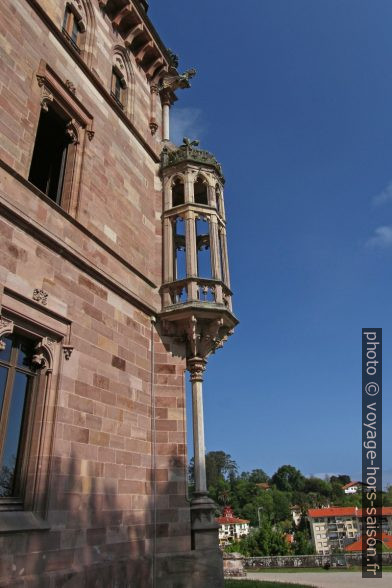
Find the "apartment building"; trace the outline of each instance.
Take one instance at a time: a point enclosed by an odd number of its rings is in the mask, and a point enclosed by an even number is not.
[[[317,554],[328,554],[338,549],[342,549],[354,542],[361,536],[363,511],[358,507],[332,507],[308,510],[308,519],[310,524],[312,540]],[[392,507],[383,507],[382,512],[382,532],[392,536]]]

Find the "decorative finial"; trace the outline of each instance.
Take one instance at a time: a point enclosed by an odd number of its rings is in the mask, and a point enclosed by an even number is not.
[[[196,147],[198,146],[200,142],[199,140],[195,140],[191,141],[188,137],[184,137],[183,140],[183,146],[190,147],[188,148]]]

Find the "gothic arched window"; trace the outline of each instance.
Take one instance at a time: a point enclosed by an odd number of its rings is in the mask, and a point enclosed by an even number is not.
[[[208,185],[206,179],[202,176],[199,175],[196,180],[194,184],[194,202],[198,204],[202,204],[207,205],[209,204],[208,197]]]
[[[184,204],[185,200],[184,191],[184,184],[183,180],[179,177],[177,177],[173,180],[172,187],[172,207],[177,206],[183,204]]]
[[[62,29],[63,33],[74,48],[79,52],[80,54],[84,46],[86,28],[86,24],[81,4],[71,3],[67,3],[65,8]]]
[[[62,26],[62,32],[69,43],[81,56],[90,66],[93,52],[95,23],[94,12],[89,0],[68,0],[65,5]]]
[[[120,47],[116,47],[113,59],[110,93],[112,97],[127,115],[130,116],[132,112],[131,79],[131,67],[128,61],[128,56],[124,53]]]

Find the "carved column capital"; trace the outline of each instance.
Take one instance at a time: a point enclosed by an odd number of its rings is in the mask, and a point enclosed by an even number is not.
[[[0,316],[0,350],[4,350],[5,348],[5,343],[1,340],[3,336],[7,335],[12,333],[14,328],[14,324],[12,320],[7,319],[4,317]]]
[[[196,381],[203,382],[203,374],[206,368],[206,360],[197,356],[187,360],[187,368],[190,373],[190,381],[193,382],[198,382]]]
[[[162,105],[169,106],[170,108],[174,102],[174,98],[172,92],[168,89],[164,89],[159,92],[161,99]]]

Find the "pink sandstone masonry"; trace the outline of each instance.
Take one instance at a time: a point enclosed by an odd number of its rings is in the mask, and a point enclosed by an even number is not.
[[[84,51],[78,54],[61,31],[67,1],[3,0],[0,21],[3,49],[0,84],[1,130],[0,151],[0,311],[5,321],[13,321],[13,333],[27,332],[48,340],[45,388],[33,419],[27,463],[25,504],[15,511],[0,503],[0,587],[163,587],[220,586],[220,555],[212,550],[198,553],[191,550],[191,517],[187,498],[185,408],[185,344],[162,334],[161,324],[150,321],[161,310],[162,256],[162,188],[159,169],[162,134],[162,108],[159,100],[154,104],[157,129],[151,128],[151,81],[146,73],[149,63],[139,50],[136,57],[108,15],[128,6],[129,19],[139,17],[151,37],[151,58],[167,67],[167,54],[144,12],[144,2],[82,0],[69,3],[85,15],[87,28]],[[46,81],[36,77],[38,73],[56,81],[49,88],[53,103],[64,104],[81,117],[78,163],[69,178],[77,197],[72,210],[64,210],[28,181]],[[126,108],[122,111],[110,94],[112,69],[116,51],[126,53],[129,73]]]

